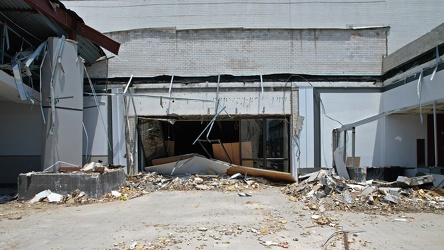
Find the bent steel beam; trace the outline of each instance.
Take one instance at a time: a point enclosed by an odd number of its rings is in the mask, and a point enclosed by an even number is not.
[[[88,26],[65,11],[56,5],[51,5],[50,1],[32,0],[24,0],[29,4],[36,9],[49,18],[55,21],[69,32],[71,37],[70,38],[75,40],[75,35],[77,34],[81,35],[117,55],[120,47],[120,44],[96,30]]]

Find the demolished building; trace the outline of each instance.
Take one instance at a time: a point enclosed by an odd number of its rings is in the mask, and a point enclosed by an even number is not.
[[[283,15],[281,8],[288,5],[270,6],[270,15],[263,14],[257,3],[243,2],[233,9],[232,4],[216,1],[221,7],[220,12],[233,18],[220,22],[219,14],[212,19],[207,17],[208,3],[190,3],[172,2],[173,14],[162,4],[129,4],[124,1],[65,1],[68,7],[88,16],[88,22],[97,23],[108,36],[122,45],[118,57],[109,52],[100,60],[87,64],[83,110],[84,129],[82,145],[83,164],[91,161],[126,166],[127,173],[135,174],[157,165],[156,160],[174,156],[179,157],[190,154],[196,154],[241,166],[285,172],[297,177],[298,173],[317,168],[330,168],[342,163],[346,167],[368,167],[380,179],[382,170],[400,168],[403,174],[413,176],[418,172],[441,174],[440,127],[442,91],[439,83],[442,79],[442,21],[438,18],[424,19],[427,29],[415,26],[408,38],[404,38],[402,21],[389,17],[389,9],[397,12],[397,8],[384,7],[386,12],[379,12],[382,3],[350,3],[358,10],[379,14],[375,17],[365,16],[364,26],[358,11],[352,12],[350,21],[335,19],[331,23],[325,18],[312,23],[307,10],[299,9],[296,2],[289,1],[290,13]],[[155,23],[150,15],[143,18],[154,22],[130,22],[134,13],[128,10],[159,14]],[[331,3],[324,6],[309,1],[303,4],[316,5],[318,14],[331,7],[341,13],[341,3]],[[305,21],[291,22],[292,12],[305,14]],[[275,22],[266,22],[260,19],[275,15],[274,11],[284,18]],[[238,11],[245,11],[258,22],[246,21]],[[111,28],[107,21],[120,16],[124,18]],[[90,13],[109,4],[99,16]],[[40,118],[40,110],[34,109],[34,120]],[[397,7],[402,3],[394,0],[389,3]],[[177,16],[185,17],[182,24]],[[437,184],[443,179],[436,176]]]
[[[343,165],[369,167],[369,173],[401,174],[414,175],[418,172],[441,174],[439,166],[434,160],[433,127],[433,101],[439,118],[440,85],[431,83],[440,79],[442,19],[425,17],[423,24],[430,25],[429,33],[409,20],[402,20],[398,8],[389,8],[382,3],[331,3],[323,5],[308,1],[302,4],[313,7],[309,18],[307,10],[298,8],[298,3],[291,1],[282,5],[270,5],[270,16],[261,15],[259,2],[238,3],[235,10],[224,2],[217,2],[221,8],[208,19],[207,3],[171,2],[168,14],[163,4],[139,4],[137,11],[130,5],[117,1],[107,7],[108,16],[90,17],[91,6],[101,6],[97,1],[70,1],[69,5],[86,15],[111,37],[122,43],[122,53],[117,57],[89,68],[94,84],[101,85],[104,92],[131,93],[131,97],[119,112],[127,112],[129,119],[119,126],[128,127],[127,134],[129,152],[120,152],[121,162],[125,162],[123,155],[131,155],[132,161],[127,162],[136,173],[151,165],[153,159],[195,153],[245,166],[289,172],[294,176],[308,168],[330,168],[336,165],[334,154],[337,148]],[[150,24],[135,24],[130,21],[135,12],[149,12],[157,9],[157,19],[145,15]],[[348,24],[340,18],[325,19],[321,17],[328,7],[349,16],[352,22]],[[267,23],[259,17],[270,18],[284,8],[292,10],[290,14],[280,15],[283,20]],[[112,16],[126,20],[112,27],[100,21]],[[393,0],[390,5],[414,10],[416,6]],[[363,26],[357,17],[364,10],[379,16],[366,16]],[[283,24],[293,17],[292,13],[298,13],[298,22]],[[243,19],[242,13],[250,15],[255,22]],[[231,16],[224,22],[217,22],[222,15]],[[347,4],[352,4],[355,11],[347,12]],[[411,31],[407,34],[401,31],[408,26]],[[421,169],[422,165],[435,167]],[[422,91],[418,94],[418,85]]]

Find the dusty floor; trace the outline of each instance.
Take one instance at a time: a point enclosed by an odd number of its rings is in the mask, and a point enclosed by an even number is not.
[[[270,187],[253,192],[251,197],[242,197],[236,192],[202,191],[158,191],[126,201],[118,200],[87,205],[73,206],[38,203],[33,204],[13,202],[0,205],[0,249],[195,249],[277,249],[281,248],[298,249],[344,249],[342,233],[335,236],[323,247],[324,242],[337,230],[364,231],[360,233],[348,233],[349,249],[443,249],[444,215],[432,213],[377,215],[356,212],[330,211],[324,212],[324,216],[330,220],[329,225],[320,225],[313,222],[312,215],[320,215],[319,211],[304,210],[304,202],[292,202],[281,192],[279,187]]]

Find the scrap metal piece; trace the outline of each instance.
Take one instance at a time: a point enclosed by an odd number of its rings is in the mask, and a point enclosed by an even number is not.
[[[322,246],[323,247],[327,244],[329,240],[335,236],[337,234],[341,233],[345,234],[350,233],[355,234],[365,232],[365,230],[338,230],[340,231],[336,231],[331,235],[329,237],[324,243]],[[347,242],[348,244],[348,241]]]
[[[25,90],[23,85],[24,85],[21,74],[21,70],[19,64],[20,64],[19,60],[16,65],[12,67],[16,85],[19,95],[19,96],[22,101],[27,100],[29,100],[29,96]]]
[[[199,135],[196,139],[192,144],[193,145],[198,141],[205,131],[209,128],[212,123],[214,123],[218,115],[225,110],[226,107],[223,107],[212,119],[210,122]]]
[[[433,80],[438,68],[440,59],[439,54],[439,46],[436,46],[435,52],[436,56],[436,65],[430,79],[430,81],[434,81]]]
[[[63,49],[65,41],[65,36],[62,36],[59,47],[56,54],[57,55],[52,65],[52,71],[50,83],[50,95],[51,101],[50,99],[52,117],[50,131],[50,135],[53,135],[56,117],[55,112],[55,102],[56,104],[55,95],[55,88],[54,86],[55,74],[60,63],[61,56]]]
[[[195,154],[189,155],[183,155],[179,161],[177,161],[177,157],[171,157],[163,159],[163,161],[159,161],[159,164],[149,167],[145,167],[145,171],[150,172],[156,172],[163,175],[185,175],[195,173],[200,173],[207,172],[210,170],[216,174],[224,174],[230,166],[225,162],[209,159],[199,155]],[[186,169],[182,167],[186,165]]]
[[[423,69],[421,69],[421,70],[417,84],[417,92],[419,104],[420,121],[422,125],[423,123],[422,106],[422,85]]]

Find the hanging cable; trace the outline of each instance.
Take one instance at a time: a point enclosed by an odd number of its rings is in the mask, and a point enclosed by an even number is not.
[[[85,134],[86,140],[85,158],[85,162],[88,161],[88,154],[89,140],[87,131],[83,122],[82,121],[82,126]]]

